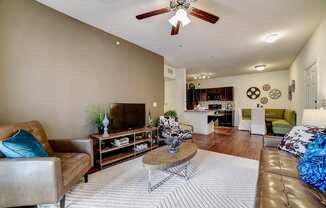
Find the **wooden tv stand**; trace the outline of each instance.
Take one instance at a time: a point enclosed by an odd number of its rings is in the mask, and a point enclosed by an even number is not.
[[[97,134],[93,134],[89,136],[94,142],[94,164],[98,165],[101,170],[106,166],[109,166],[115,164],[124,160],[134,158],[141,155],[146,152],[158,147],[158,132],[156,127],[145,127],[141,128],[113,133],[107,137],[103,137],[102,135]],[[123,138],[124,137],[129,137],[129,143],[121,146],[115,146],[111,144],[115,139]],[[148,148],[138,151],[134,150],[135,146],[143,143],[147,143]]]

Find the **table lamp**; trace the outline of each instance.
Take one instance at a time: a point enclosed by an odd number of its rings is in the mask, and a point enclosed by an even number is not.
[[[326,110],[322,109],[305,109],[303,113],[302,124],[305,125],[309,125],[318,127],[323,128],[325,128],[326,126]]]

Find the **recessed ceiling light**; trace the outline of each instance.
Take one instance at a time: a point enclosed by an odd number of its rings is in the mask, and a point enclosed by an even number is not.
[[[198,77],[194,77],[195,81],[197,78]]]
[[[201,78],[205,79],[207,77],[205,75]]]
[[[268,43],[274,43],[275,42],[280,38],[280,34],[278,33],[271,33],[273,34],[269,34],[264,37],[264,41]]]
[[[120,45],[120,42],[118,41],[116,41],[116,45]]]
[[[210,76],[206,77],[209,79],[210,79]]]
[[[264,71],[266,69],[266,65],[258,65],[254,67],[256,71]]]

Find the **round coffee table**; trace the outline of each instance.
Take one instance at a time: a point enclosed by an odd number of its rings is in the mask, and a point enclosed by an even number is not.
[[[150,192],[154,190],[164,183],[171,175],[158,183],[152,187],[151,180],[151,173],[152,169],[164,171],[174,175],[180,176],[188,180],[189,176],[187,170],[189,164],[191,159],[196,155],[197,151],[197,146],[193,143],[187,142],[183,142],[178,148],[178,152],[174,154],[168,152],[168,146],[164,146],[156,149],[146,154],[143,158],[143,162],[144,166],[148,171],[148,191]],[[179,171],[174,171],[170,170],[170,169],[180,165],[185,165],[178,170]],[[185,174],[181,174],[182,171]]]

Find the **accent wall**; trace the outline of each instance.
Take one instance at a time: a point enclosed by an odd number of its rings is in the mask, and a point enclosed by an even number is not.
[[[147,112],[150,110],[154,119],[163,113],[164,103],[164,58],[161,56],[60,13],[35,1],[9,0],[0,0],[0,108],[0,124],[19,122],[33,120],[39,120],[44,126],[49,137],[53,138],[72,137],[84,137],[96,131],[95,125],[91,121],[91,112],[94,106],[107,106],[112,102],[146,103]],[[153,102],[157,102],[157,107],[153,107]],[[120,45],[116,45],[116,41],[120,41]]]

